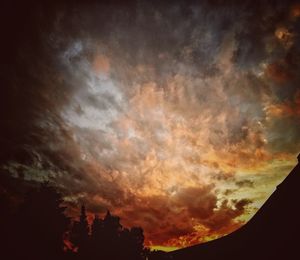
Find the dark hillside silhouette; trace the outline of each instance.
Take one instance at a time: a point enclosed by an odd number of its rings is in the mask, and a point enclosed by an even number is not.
[[[277,188],[255,215],[248,223],[238,230],[222,238],[202,244],[174,251],[168,254],[173,259],[203,259],[207,260],[228,259],[232,260],[245,259],[245,260],[256,259],[270,260],[275,259],[300,259],[300,250],[299,246],[300,238],[300,205],[298,201],[300,197],[300,154],[298,157],[298,164]]]

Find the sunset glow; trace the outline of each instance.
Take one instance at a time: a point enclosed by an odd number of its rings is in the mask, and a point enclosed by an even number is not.
[[[107,209],[119,216],[124,226],[139,226],[143,228],[147,246],[168,251],[218,238],[236,230],[249,220],[294,166],[300,149],[299,31],[300,5],[280,6],[275,10],[263,4],[258,9],[228,5],[213,6],[205,1],[201,4],[158,6],[142,1],[134,9],[121,6],[100,5],[80,6],[68,10],[62,6],[51,18],[51,27],[47,33],[42,33],[44,55],[26,68],[40,84],[27,92],[34,97],[29,106],[34,112],[30,122],[33,126],[24,149],[31,159],[29,163],[11,159],[2,166],[15,176],[20,169],[27,179],[49,182],[63,192],[68,214],[74,216],[79,213],[75,210],[84,202],[89,213],[96,213],[103,217]],[[25,51],[27,47],[25,42],[23,56],[30,55]]]

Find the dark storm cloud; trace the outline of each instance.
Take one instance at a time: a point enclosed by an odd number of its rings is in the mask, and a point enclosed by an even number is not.
[[[168,240],[180,237],[188,243],[192,241],[194,237],[189,237],[189,234],[195,232],[194,228],[189,224],[190,219],[194,219],[196,224],[201,224],[206,231],[199,236],[194,234],[196,238],[194,243],[201,241],[201,236],[212,234],[221,228],[225,227],[234,229],[237,228],[236,223],[233,222],[233,219],[243,214],[246,206],[252,201],[246,199],[227,201],[226,199],[218,208],[216,194],[214,193],[212,185],[199,187],[192,187],[181,189],[172,197],[166,197],[156,196],[144,198],[140,201],[132,201],[121,210],[124,217],[123,221],[131,223],[135,225],[142,225],[148,235],[148,239],[153,243],[168,244]],[[159,225],[157,230],[152,227],[156,225]]]
[[[229,226],[233,224],[233,219],[241,215],[245,212],[245,207],[252,202],[248,199],[243,199],[239,200],[235,200],[231,202],[234,206],[234,209],[227,204],[230,203],[226,200],[223,201],[221,205],[216,214],[214,214],[211,218],[207,219],[204,223],[213,230],[215,231],[224,227]]]
[[[240,180],[242,181],[237,181],[236,184],[238,187],[254,187],[254,185],[253,181],[249,180]]]
[[[241,6],[240,12],[244,12],[244,17],[240,21],[240,31],[236,34],[238,47],[235,53],[234,60],[242,69],[249,66],[256,66],[260,62],[268,58],[269,56],[265,47],[268,40],[273,35],[277,25],[287,19],[290,6],[280,1],[272,1],[272,3],[265,1],[261,1],[254,5],[250,1]]]

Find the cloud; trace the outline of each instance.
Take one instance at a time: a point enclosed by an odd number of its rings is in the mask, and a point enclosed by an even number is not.
[[[264,2],[254,6],[250,1],[234,5],[217,1],[215,5],[210,2],[179,4],[158,4],[142,1],[128,5],[102,4],[41,7],[37,13],[21,14],[25,22],[23,30],[12,39],[17,40],[8,52],[7,66],[3,68],[5,83],[1,91],[1,163],[13,174],[20,169],[29,177],[40,181],[48,180],[63,192],[69,207],[69,214],[74,215],[79,204],[84,202],[91,212],[101,214],[108,208],[121,217],[125,224],[143,226],[148,244],[159,244],[185,246],[221,236],[238,228],[254,206],[269,194],[260,187],[264,185],[270,190],[272,185],[282,179],[285,173],[276,163],[290,160],[299,150],[299,37],[297,33],[297,6],[278,1],[272,6]],[[257,178],[261,175],[272,176],[277,180],[269,182],[268,178]]]
[[[253,181],[249,180],[239,180],[241,181],[237,181],[236,184],[238,187],[250,187],[250,188],[254,187],[254,185]]]
[[[266,70],[266,74],[273,80],[277,83],[284,83],[292,79],[293,76],[283,63],[280,64],[279,62],[277,63],[269,64]]]

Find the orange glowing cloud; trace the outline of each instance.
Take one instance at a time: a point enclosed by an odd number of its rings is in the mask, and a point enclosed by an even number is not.
[[[289,48],[293,45],[294,34],[289,31],[286,27],[280,26],[282,27],[278,27],[275,31],[275,35],[278,40],[284,45],[284,47],[288,49]]]
[[[101,74],[101,73],[105,75],[109,74],[110,68],[110,63],[109,58],[103,55],[97,55],[94,60],[93,63],[93,69],[96,74]]]
[[[270,78],[276,82],[280,84],[284,83],[292,79],[293,77],[292,73],[289,70],[285,62],[275,62],[270,64],[269,64],[266,69],[266,75]]]
[[[300,17],[300,3],[296,3],[298,4],[294,4],[291,8],[290,13],[291,18],[295,18],[293,19]]]
[[[270,104],[266,109],[267,114],[272,117],[283,117],[300,116],[300,109],[299,94],[297,94],[295,98],[294,102],[287,102],[276,104]]]

